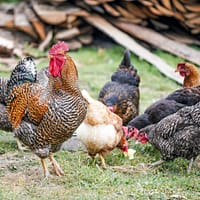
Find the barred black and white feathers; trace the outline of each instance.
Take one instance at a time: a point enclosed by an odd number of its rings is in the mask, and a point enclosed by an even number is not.
[[[6,111],[6,106],[4,104],[0,103],[0,130],[6,131],[8,132],[12,132],[13,130],[12,126],[7,116]]]
[[[192,106],[188,106],[181,109],[175,113],[163,119],[156,124],[151,126],[148,133],[148,138],[149,142],[157,148],[160,152],[163,160],[172,160],[178,157],[182,157],[188,159],[195,159],[200,153],[200,102]]]
[[[27,58],[23,70],[27,72],[21,76],[26,80],[22,85],[15,82],[10,83],[13,89],[8,99],[7,108],[9,119],[15,129],[15,136],[32,150],[36,155],[40,157],[44,171],[44,175],[48,177],[49,173],[44,159],[49,158],[57,175],[59,176],[63,175],[63,171],[53,157],[51,153],[59,150],[62,143],[69,139],[84,119],[87,111],[87,104],[81,93],[77,84],[78,80],[78,75],[76,67],[71,57],[67,55],[66,51],[68,45],[62,42],[58,42],[55,47],[59,47],[57,48],[51,47],[55,52],[51,55],[48,70],[48,84],[36,80],[38,77],[35,70],[35,66],[31,58]],[[42,76],[46,74],[45,69],[42,74]],[[14,76],[15,69],[12,74]]]
[[[6,104],[7,92],[7,87],[8,79],[3,77],[1,77],[0,80],[0,103],[4,105]]]
[[[42,68],[37,74],[37,78],[36,79],[39,84],[44,87],[46,87],[48,82],[48,67],[44,67],[46,68]]]
[[[12,130],[12,126],[8,119],[6,112],[6,108],[7,92],[7,87],[8,79],[6,78],[1,77],[0,80],[0,130],[11,132]]]

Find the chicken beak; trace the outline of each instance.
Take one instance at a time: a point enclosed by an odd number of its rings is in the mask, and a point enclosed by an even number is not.
[[[177,70],[176,68],[175,72],[179,72],[178,68]]]

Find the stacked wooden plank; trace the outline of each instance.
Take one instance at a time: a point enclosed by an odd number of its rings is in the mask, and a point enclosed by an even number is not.
[[[192,34],[200,34],[200,2],[197,0],[189,0],[191,1],[185,0],[136,0],[132,1],[128,0],[121,1],[107,0],[83,0],[86,4],[91,6],[96,11],[103,14],[107,14],[113,17],[117,18],[122,21],[128,21],[135,24],[140,24],[144,25],[151,24],[158,29],[166,29],[170,28],[172,22],[177,22],[185,28]],[[166,20],[170,18],[170,21]]]
[[[71,49],[78,49],[84,45],[88,45],[92,43],[96,35],[101,35],[94,33],[102,32],[119,44],[129,49],[137,55],[150,63],[154,66],[162,73],[179,83],[183,82],[178,75],[174,73],[174,69],[163,60],[144,47],[151,46],[164,50],[181,57],[200,66],[200,52],[186,45],[193,44],[200,45],[200,2],[197,0],[108,0],[45,0],[41,1],[37,0],[22,0],[19,4],[0,4],[0,56],[7,54],[9,56],[14,54],[20,57],[26,52],[22,49],[25,43],[30,43],[41,50],[48,48],[53,43],[58,40],[62,40],[67,41]],[[3,60],[9,64],[8,59],[0,59]]]
[[[0,7],[0,15],[1,19],[0,26],[1,28],[5,28],[14,32],[19,31],[24,33],[28,35],[34,43],[40,44],[40,49],[42,50],[53,40],[65,40],[68,42],[71,49],[77,49],[92,42],[93,38],[92,37],[93,28],[87,24],[80,18],[89,14],[86,11],[79,7],[70,3],[65,4],[60,6],[55,6],[47,4],[42,3],[42,4],[36,1],[31,1],[30,4],[25,1],[15,6],[9,6],[9,4],[2,4]],[[57,3],[62,2],[57,0]]]
[[[85,45],[91,44],[93,41],[93,32],[98,30],[93,25],[87,23],[85,19],[91,15],[98,14],[118,28],[125,31],[118,26],[117,23],[134,24],[153,29],[174,40],[188,44],[199,44],[198,38],[200,31],[200,2],[196,0],[124,0],[120,1],[116,0],[85,0],[81,1],[77,0],[50,0],[36,1],[26,0],[28,1],[23,1],[19,4],[0,4],[0,28],[3,29],[9,30],[15,33],[20,32],[29,36],[29,41],[31,41],[38,45],[41,50],[45,49],[53,40],[64,40],[68,42],[71,49],[77,49]],[[133,36],[137,38],[137,33]],[[151,44],[150,38],[149,43]]]

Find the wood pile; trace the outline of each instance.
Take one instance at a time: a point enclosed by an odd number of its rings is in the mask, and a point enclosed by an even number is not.
[[[68,42],[71,49],[77,49],[92,43],[96,34],[93,34],[100,31],[126,48],[126,44],[117,39],[114,34],[108,31],[111,25],[115,28],[140,42],[144,45],[156,47],[182,57],[195,63],[200,65],[200,56],[199,52],[192,51],[192,56],[189,55],[191,48],[185,45],[191,44],[200,45],[200,2],[197,0],[124,0],[85,0],[81,1],[77,0],[45,0],[41,1],[25,0],[20,3],[14,4],[0,3],[0,38],[4,38],[6,41],[0,40],[0,52],[12,54],[21,55],[20,49],[20,45],[25,42],[32,43],[41,50],[45,50],[53,42],[60,40],[64,40]],[[102,28],[106,23],[110,23],[106,28]],[[102,18],[106,21],[97,20]],[[166,45],[169,41],[170,45]],[[6,46],[7,42],[10,45]]]

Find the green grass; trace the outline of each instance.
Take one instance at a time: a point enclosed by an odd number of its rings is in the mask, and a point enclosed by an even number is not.
[[[0,3],[18,3],[22,1],[23,0],[0,0]]]
[[[0,132],[0,199],[5,200],[19,200],[23,199],[30,200],[44,200],[48,199],[52,200],[56,199],[63,200],[86,200],[90,199],[109,200],[115,199],[126,200],[130,199],[149,200],[187,199],[194,200],[200,199],[200,184],[199,162],[194,165],[191,174],[187,175],[186,173],[188,161],[180,159],[166,163],[154,170],[147,170],[144,163],[148,163],[153,162],[159,159],[159,153],[150,144],[144,145],[138,144],[133,141],[130,142],[130,147],[136,149],[135,159],[129,161],[117,148],[106,157],[106,161],[109,166],[119,166],[115,170],[110,168],[105,171],[95,165],[87,154],[83,152],[73,152],[60,151],[54,155],[62,167],[66,175],[62,177],[51,176],[48,180],[43,179],[43,174],[39,159],[30,152],[19,152],[16,148],[16,143],[11,133]],[[90,47],[82,49],[76,52],[70,52],[78,67],[80,83],[80,87],[88,90],[93,97],[97,98],[100,88],[109,80],[111,75],[116,69],[121,61],[124,49],[115,45],[113,48],[105,49],[99,49]],[[131,56],[132,62],[137,69],[141,77],[140,92],[141,90],[140,109],[141,113],[150,104],[156,100],[181,87],[162,75],[152,66],[132,54]],[[155,53],[164,59],[173,66],[182,60],[161,51]],[[47,66],[47,61],[38,63],[38,68]]]

